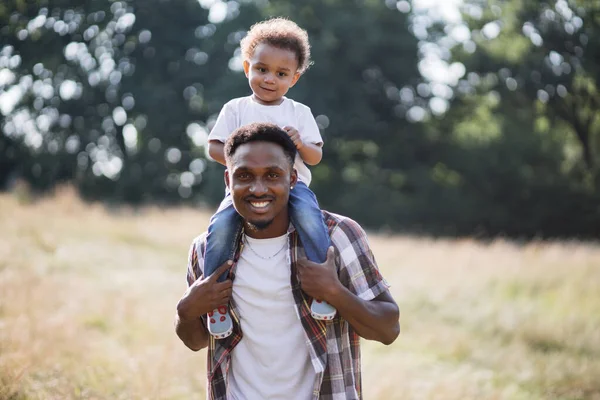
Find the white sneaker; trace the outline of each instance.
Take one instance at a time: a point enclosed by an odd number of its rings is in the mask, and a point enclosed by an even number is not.
[[[327,302],[321,300],[313,299],[311,306],[311,314],[314,319],[321,320],[331,320],[335,317],[337,310]]]
[[[210,334],[216,339],[222,339],[227,337],[231,335],[233,331],[233,327],[232,320],[228,311],[227,306],[219,306],[218,308],[208,313],[208,329]]]

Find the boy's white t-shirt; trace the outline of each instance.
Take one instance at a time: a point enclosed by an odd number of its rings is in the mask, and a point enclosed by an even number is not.
[[[282,128],[286,126],[290,126],[298,130],[304,142],[322,145],[323,141],[319,129],[309,107],[283,96],[282,104],[269,106],[263,105],[253,100],[252,96],[233,99],[224,105],[209,135],[208,140],[225,141],[235,129],[250,123],[261,122],[266,122],[275,124]],[[311,172],[297,153],[294,165],[298,173],[299,179],[309,186],[311,181]]]
[[[291,287],[291,268],[289,256],[288,235],[267,239],[254,239],[244,236],[245,243],[240,255],[233,284],[232,297],[239,314],[241,328],[244,334],[241,340],[231,352],[231,366],[228,372],[228,382],[229,399],[237,400],[248,399],[311,399],[317,374],[312,365],[308,345],[308,339],[297,313]]]

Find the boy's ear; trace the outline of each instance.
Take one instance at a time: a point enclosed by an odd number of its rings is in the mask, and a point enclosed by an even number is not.
[[[249,65],[250,67],[248,60],[244,60],[243,62],[243,66],[244,72],[246,76],[247,77],[248,77],[249,71]]]
[[[293,79],[292,80],[292,84],[291,82],[290,87],[293,87],[299,79],[301,75],[301,73],[300,72],[296,72],[294,75]]]

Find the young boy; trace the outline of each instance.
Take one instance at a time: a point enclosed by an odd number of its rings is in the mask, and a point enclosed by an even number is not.
[[[298,182],[290,193],[290,217],[304,247],[309,260],[319,263],[325,262],[330,239],[315,195],[308,187],[311,180],[311,173],[305,164],[316,165],[321,161],[323,142],[317,125],[308,107],[284,96],[310,65],[310,46],[307,33],[293,22],[282,18],[275,18],[253,25],[247,35],[240,43],[243,57],[243,67],[252,92],[250,96],[233,99],[224,105],[209,136],[209,154],[215,160],[225,166],[223,147],[228,136],[238,127],[255,122],[270,122],[282,127],[294,142],[299,152],[294,164],[299,176]],[[242,220],[233,207],[228,193],[209,224],[204,269],[205,275],[210,276],[221,264],[233,259],[236,241],[242,233]],[[233,324],[226,305],[209,313],[208,331],[217,339],[225,338],[231,334]],[[333,319],[337,310],[325,302],[314,299],[311,305],[312,316],[317,319]],[[217,280],[222,281],[226,279],[225,274]]]

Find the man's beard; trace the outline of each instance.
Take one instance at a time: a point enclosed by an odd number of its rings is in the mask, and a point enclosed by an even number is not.
[[[247,227],[251,230],[260,231],[265,229],[271,225],[273,221],[273,219],[269,219],[271,220],[261,221],[246,221],[248,226]]]

